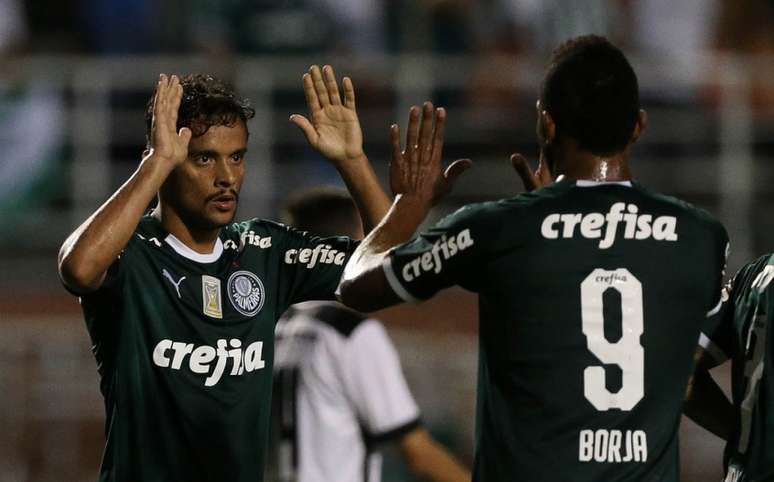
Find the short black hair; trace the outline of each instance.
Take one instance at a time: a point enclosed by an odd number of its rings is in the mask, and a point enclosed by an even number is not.
[[[596,155],[606,155],[623,150],[630,141],[640,110],[639,89],[636,75],[632,67],[622,52],[602,36],[589,35],[571,39],[563,43],[554,51],[542,85],[540,97],[542,106],[552,117],[556,125],[557,136],[567,136],[577,141],[581,149],[589,151]]]
[[[178,114],[177,129],[184,127],[190,128],[194,137],[204,135],[211,126],[224,126],[233,127],[240,119],[247,127],[247,121],[255,116],[255,112],[248,100],[238,97],[234,90],[218,79],[210,75],[194,74],[181,77],[180,82],[183,88],[183,94]],[[150,143],[151,128],[153,113],[154,95],[147,103],[145,116],[146,126],[146,141]]]
[[[281,218],[286,224],[303,231],[307,231],[314,235],[325,237],[346,235],[354,238],[360,230],[361,225],[358,209],[349,195],[345,190],[331,187],[317,187],[301,191],[292,195],[284,205]]]

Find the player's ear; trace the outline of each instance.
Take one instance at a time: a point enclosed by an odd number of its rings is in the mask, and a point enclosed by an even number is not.
[[[546,146],[550,145],[554,142],[556,134],[556,126],[552,117],[548,111],[544,110],[541,102],[539,99],[536,104],[537,116],[537,136],[541,146]]]
[[[630,142],[632,144],[638,140],[638,139],[645,130],[647,126],[647,122],[648,118],[646,111],[642,109],[639,110]]]

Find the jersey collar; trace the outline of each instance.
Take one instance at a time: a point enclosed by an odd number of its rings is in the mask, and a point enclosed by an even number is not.
[[[576,187],[594,187],[606,185],[617,185],[629,187],[632,187],[632,181],[602,181],[582,180],[578,180],[574,182]]]
[[[217,239],[213,251],[208,254],[204,254],[198,253],[187,246],[172,234],[168,234],[165,241],[172,249],[180,255],[190,260],[201,263],[211,263],[217,261],[220,257],[223,251],[223,243],[219,237]]]

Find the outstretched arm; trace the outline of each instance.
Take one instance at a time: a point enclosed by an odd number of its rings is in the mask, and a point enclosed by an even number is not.
[[[371,165],[363,150],[363,141],[361,128],[356,110],[354,88],[350,78],[344,76],[342,83],[344,94],[343,102],[339,92],[339,88],[332,66],[326,65],[321,69],[314,64],[303,77],[304,90],[309,111],[309,118],[299,114],[292,114],[289,119],[301,129],[310,145],[335,165],[345,183],[361,215],[365,232],[369,232],[383,218],[390,206],[390,200],[380,185]]]
[[[698,347],[695,354],[696,364],[695,371],[688,383],[683,409],[684,413],[696,423],[724,440],[728,440],[734,425],[734,408],[720,387],[710,375],[709,370],[718,364],[707,353],[703,348]]]
[[[436,482],[471,482],[471,473],[464,467],[460,463],[447,449],[434,440],[430,434],[424,428],[418,428],[402,436],[400,443],[401,453],[413,473],[421,479]]]
[[[456,178],[473,163],[468,159],[453,162],[444,172],[441,161],[446,115],[444,108],[434,109],[429,101],[423,106],[421,123],[419,107],[411,107],[405,150],[401,151],[398,125],[391,126],[392,161],[390,168],[391,187],[396,196],[392,206],[384,219],[360,244],[346,266],[339,288],[340,297],[343,303],[361,311],[372,311],[398,303],[400,299],[389,285],[381,263],[391,248],[410,239],[437,200],[448,192]]]
[[[134,173],[102,206],[76,229],[64,242],[58,255],[58,266],[61,279],[74,292],[85,293],[98,289],[104,280],[108,269],[129,241],[144,211],[172,170],[186,159],[191,133],[189,128],[176,129],[178,110],[182,95],[182,88],[177,77],[161,74],[155,95],[150,148]]]

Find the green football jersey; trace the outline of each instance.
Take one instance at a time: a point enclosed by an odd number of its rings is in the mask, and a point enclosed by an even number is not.
[[[133,482],[208,481],[251,482],[262,481],[270,415],[275,322],[289,305],[309,299],[332,299],[347,258],[357,244],[348,238],[315,238],[271,221],[253,220],[223,227],[212,255],[198,254],[164,231],[157,219],[145,216],[98,291],[82,297],[82,304],[101,378],[101,390],[106,404],[106,444],[99,481]]]
[[[440,289],[456,284],[479,294],[480,336],[475,481],[604,481],[679,481],[677,433],[686,384],[693,366],[692,358],[703,320],[719,299],[727,245],[725,229],[707,214],[680,201],[649,192],[637,184],[562,180],[548,187],[510,199],[466,206],[417,238],[394,249],[384,263],[385,275],[396,293],[407,300],[426,299]]]
[[[729,357],[732,361],[732,393],[737,422],[726,447],[725,453],[728,470],[726,482],[774,482],[774,255],[770,253],[743,267],[729,284],[726,291],[727,296],[722,308],[703,331],[700,344],[721,362]]]

